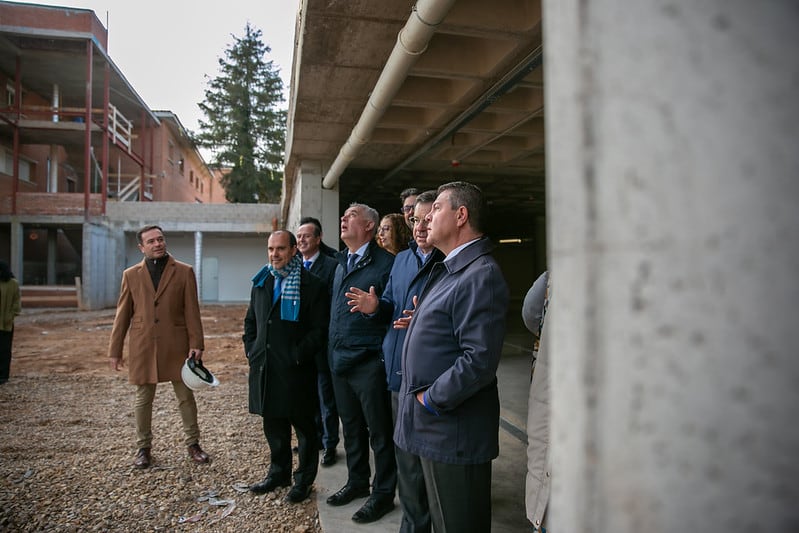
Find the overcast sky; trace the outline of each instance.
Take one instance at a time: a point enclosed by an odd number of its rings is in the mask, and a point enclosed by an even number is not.
[[[247,22],[262,32],[262,41],[272,49],[265,59],[273,61],[284,82],[284,98],[288,99],[295,23],[299,0],[268,0],[261,2],[249,0],[226,0],[210,3],[182,0],[66,0],[51,2],[23,2],[93,10],[100,21],[108,30],[108,54],[133,87],[151,109],[173,111],[188,130],[196,131],[201,114],[197,104],[203,100],[208,76],[212,78],[218,74],[218,60],[233,42],[232,34],[241,39]]]

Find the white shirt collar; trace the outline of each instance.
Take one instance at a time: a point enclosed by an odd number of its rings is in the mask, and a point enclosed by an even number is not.
[[[359,256],[359,259],[364,257],[365,255],[366,249],[367,249],[369,245],[369,241],[368,241],[360,247],[355,253]],[[351,254],[352,256],[352,252],[348,252],[348,259]]]
[[[308,259],[303,258],[304,261],[310,261],[312,265],[316,260],[317,260],[321,252],[319,251],[321,250],[317,250],[317,252],[312,256]]]
[[[459,246],[452,250],[446,257],[443,261],[447,261],[454,257],[459,253],[465,248],[475,242],[481,239],[483,237],[478,237]]]

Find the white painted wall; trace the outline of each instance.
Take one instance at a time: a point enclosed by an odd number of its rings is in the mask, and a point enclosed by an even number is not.
[[[219,291],[219,302],[248,302],[251,288],[250,278],[267,262],[266,249],[267,235],[222,235],[203,233],[203,257],[218,257]],[[180,233],[166,232],[167,249],[176,259],[194,266],[195,260],[193,233]],[[135,233],[126,233],[126,247],[125,268],[141,261],[143,256],[136,246]]]

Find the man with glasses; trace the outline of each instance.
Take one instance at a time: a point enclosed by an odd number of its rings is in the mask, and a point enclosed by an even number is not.
[[[413,225],[410,221],[410,219],[413,214],[417,196],[420,191],[416,188],[411,187],[402,191],[400,197],[402,204],[401,211],[405,219],[406,224],[413,230]]]
[[[373,287],[367,291],[354,287],[346,294],[353,311],[359,311],[379,323],[387,325],[392,324],[382,343],[388,386],[391,396],[392,420],[396,422],[399,389],[402,376],[400,365],[406,330],[401,321],[404,310],[413,308],[415,296],[419,294],[433,264],[443,259],[443,254],[427,241],[427,222],[424,218],[429,212],[436,197],[436,191],[432,190],[418,194],[411,221],[414,227],[413,238],[409,248],[397,254],[384,293],[379,298]],[[417,457],[395,447],[395,455],[397,462],[399,496],[403,514],[400,533],[429,532],[431,527],[430,517],[421,465]]]
[[[402,378],[394,439],[397,447],[419,458],[423,473],[434,531],[491,531],[491,462],[499,454],[499,403],[496,373],[504,339],[509,291],[498,264],[491,255],[492,246],[483,229],[486,218],[485,198],[479,188],[467,182],[453,182],[438,187],[438,195],[425,219],[428,223],[427,241],[447,255],[444,261],[435,264],[421,293],[407,332],[402,354]]]

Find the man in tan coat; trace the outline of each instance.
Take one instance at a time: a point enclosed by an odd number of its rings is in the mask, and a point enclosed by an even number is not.
[[[137,468],[148,468],[152,462],[150,450],[152,441],[151,421],[153,400],[157,383],[171,381],[178,403],[189,456],[195,463],[207,463],[211,459],[199,446],[199,432],[196,403],[192,391],[181,380],[181,369],[186,358],[192,356],[200,362],[204,348],[204,340],[195,275],[191,266],[176,260],[168,254],[163,231],[159,226],[149,225],[137,232],[138,248],[144,255],[143,262],[124,270],[109,349],[110,367],[118,371],[124,366],[123,353],[124,340],[129,330],[129,382],[137,386],[134,409],[137,433],[137,455],[133,465]]]

